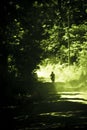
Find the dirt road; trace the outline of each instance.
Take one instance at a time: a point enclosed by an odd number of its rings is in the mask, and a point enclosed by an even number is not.
[[[15,108],[14,106],[9,106],[8,109],[4,108],[4,114],[3,119],[4,125],[7,121],[7,126],[5,125],[4,127],[8,127],[12,125],[11,129],[14,130],[35,130],[48,129],[67,128],[86,128],[87,126],[87,97],[86,92],[66,91],[61,91],[57,92],[53,91],[48,91],[44,97],[45,91],[41,93],[43,94],[38,95],[38,99],[37,97],[31,98],[28,96],[26,96],[25,102],[23,99],[23,102]],[[50,90],[52,90],[51,88]]]

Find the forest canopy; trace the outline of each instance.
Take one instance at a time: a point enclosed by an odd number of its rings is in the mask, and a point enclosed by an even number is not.
[[[26,0],[9,0],[7,1],[3,0],[0,5],[0,33],[1,37],[0,42],[0,76],[1,88],[4,91],[8,89],[7,85],[8,86],[12,87],[12,86],[15,82],[20,80],[26,82],[33,82],[35,79],[34,73],[42,62],[47,59],[52,62],[63,64],[66,63],[69,65],[77,64],[75,65],[82,67],[82,68],[86,73],[87,71],[87,37],[87,1],[85,0],[30,0],[32,1]]]

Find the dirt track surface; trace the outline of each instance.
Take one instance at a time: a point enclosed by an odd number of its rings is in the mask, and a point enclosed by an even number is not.
[[[34,97],[31,97],[27,95],[20,103],[19,101],[19,105],[15,106],[2,107],[4,108],[0,110],[2,115],[1,118],[3,123],[4,121],[4,125],[0,125],[2,126],[2,129],[7,128],[11,129],[12,130],[35,130],[48,129],[67,128],[86,128],[87,126],[87,99],[86,92],[67,91],[69,92],[63,91],[57,92],[50,89],[46,94],[44,89],[44,93],[43,91],[42,94],[40,90],[40,94],[34,95]]]

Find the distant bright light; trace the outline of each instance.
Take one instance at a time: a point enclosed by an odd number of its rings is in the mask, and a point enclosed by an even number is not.
[[[37,71],[38,78],[39,77],[46,77],[46,72],[44,71]]]
[[[50,75],[52,71],[55,73],[55,82],[64,82],[79,78],[80,72],[75,70],[73,66],[70,66],[70,67],[58,64],[52,65],[54,64],[47,64],[47,66],[42,65],[42,67],[41,65],[39,70],[37,70],[37,74],[39,78],[43,77],[42,78],[46,80],[44,81],[50,82]]]

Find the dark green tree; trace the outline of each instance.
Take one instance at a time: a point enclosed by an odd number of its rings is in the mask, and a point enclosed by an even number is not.
[[[16,2],[14,5],[14,1],[10,1],[10,0],[7,1],[3,0],[0,4],[0,37],[1,35],[0,42],[0,84],[1,82],[0,89],[1,90],[0,93],[1,91],[0,96],[1,96],[3,95],[6,90],[7,92],[8,84],[8,59],[7,61],[8,57],[8,53],[9,55],[8,49],[8,45],[7,41],[8,37],[7,29],[7,25],[9,25],[11,21],[12,22],[15,18],[16,16],[17,18],[17,12],[18,10],[16,8]]]
[[[3,87],[4,86],[8,88],[7,86],[11,86],[9,80],[13,82],[11,79],[15,79],[19,80],[30,81],[32,78],[33,73],[35,69],[37,69],[38,65],[43,59],[47,58],[52,59],[52,57],[55,57],[57,63],[58,62],[64,63],[68,61],[68,52],[69,48],[68,43],[68,38],[70,41],[70,59],[71,63],[78,61],[81,59],[75,54],[78,54],[80,58],[80,52],[84,49],[80,46],[80,42],[82,46],[86,46],[86,37],[85,26],[86,28],[87,2],[84,0],[65,0],[67,1],[59,0],[42,1],[38,0],[27,1],[29,0],[21,1],[13,0],[12,2],[11,0],[5,1],[3,0],[0,5],[0,17],[3,19],[0,19],[0,33],[1,37],[0,42],[0,80],[2,85],[3,91],[8,90]],[[9,83],[9,85],[6,84]]]
[[[23,1],[19,2],[15,0],[13,1],[3,1],[1,5],[1,13],[0,15],[2,18],[1,22],[0,20],[1,26],[0,25],[1,30],[0,34],[1,34],[0,53],[0,71],[1,90],[1,94],[6,96],[6,94],[8,95],[11,90],[13,85],[15,85],[14,87],[18,86],[18,85],[14,83],[18,80],[29,82],[32,80],[33,71],[37,68],[37,64],[41,61],[42,57],[43,50],[42,49],[40,46],[40,40],[42,36],[42,31],[40,27],[39,29],[40,20],[37,18],[39,9],[38,11],[36,8],[38,7],[33,7],[33,2],[31,2],[29,3],[28,1],[24,2]],[[27,5],[29,5],[29,10],[27,6]],[[36,15],[34,11],[38,12],[36,13]]]

